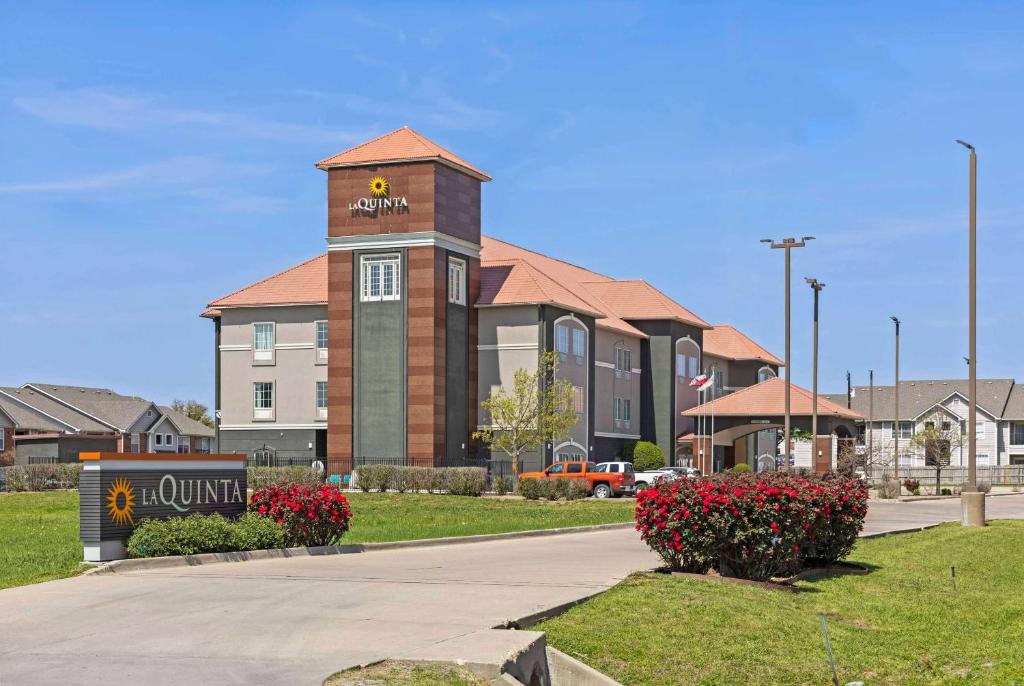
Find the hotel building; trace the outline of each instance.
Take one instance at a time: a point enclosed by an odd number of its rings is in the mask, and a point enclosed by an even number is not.
[[[411,464],[442,465],[488,455],[486,446],[475,444],[471,433],[490,422],[479,402],[510,381],[517,369],[535,370],[542,351],[558,353],[558,375],[571,382],[579,420],[569,437],[526,457],[525,466],[534,469],[557,459],[610,460],[626,453],[634,440],[657,442],[672,463],[692,461],[695,418],[683,413],[698,404],[690,380],[705,370],[716,370],[715,398],[777,377],[781,361],[732,326],[712,325],[644,280],[621,280],[481,234],[481,186],[491,178],[478,168],[405,127],[316,163],[326,173],[328,188],[327,252],[211,302],[203,315],[214,321],[216,353],[216,400],[220,449],[267,457],[328,458],[343,472],[362,459],[403,458]],[[729,466],[733,444],[715,446],[716,465]]]

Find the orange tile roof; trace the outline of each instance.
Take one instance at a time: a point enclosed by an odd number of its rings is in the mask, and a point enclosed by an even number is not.
[[[646,335],[624,319],[676,319],[700,327],[711,326],[644,281],[617,282],[609,277],[484,235],[481,253],[481,292],[476,305],[554,304],[574,312],[595,317],[598,327],[645,339]],[[223,308],[294,304],[325,304],[327,300],[327,254],[316,257],[211,302],[201,316],[217,317]],[[622,291],[613,287],[618,283],[627,284],[626,292],[634,295],[633,300],[622,298]]]
[[[672,319],[701,328],[710,328],[710,324],[677,303],[644,280],[597,281],[582,282],[583,286],[591,291],[607,304],[620,318],[641,320],[650,319]]]
[[[783,416],[784,412],[785,381],[780,378],[773,378],[718,398],[710,402],[683,411],[681,415],[690,417],[713,412],[719,416]],[[791,416],[810,416],[812,412],[813,393],[793,383],[791,387]],[[833,416],[850,419],[863,419],[862,414],[831,402],[819,393],[818,398],[818,416]]]
[[[757,360],[782,367],[784,363],[771,353],[731,325],[716,324],[710,329],[703,332],[704,353],[717,357],[730,360]]]
[[[317,167],[324,170],[334,167],[357,166],[379,163],[389,163],[431,160],[440,162],[476,177],[483,181],[490,181],[491,177],[453,153],[438,145],[406,126],[405,126],[315,163]]]
[[[207,309],[202,316],[219,316],[218,308],[295,304],[322,304],[327,302],[327,255],[323,254],[210,302]]]

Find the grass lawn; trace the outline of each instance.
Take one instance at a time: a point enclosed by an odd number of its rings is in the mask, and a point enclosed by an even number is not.
[[[73,576],[86,569],[81,563],[84,550],[79,540],[78,493],[66,491],[57,492],[0,494],[0,588],[4,588]]]
[[[546,502],[503,498],[480,498],[425,494],[397,494],[347,493],[353,513],[352,528],[342,541],[348,543],[380,542],[515,531],[631,521],[633,501],[625,499]],[[78,538],[78,493],[74,491],[0,494],[0,588],[8,587],[72,576],[82,571],[82,545]]]
[[[352,527],[342,541],[349,543],[379,542],[507,532],[632,521],[634,503],[633,499],[581,500],[568,502],[529,501],[517,498],[469,497],[431,494],[354,493],[347,494],[353,514]]]
[[[537,627],[547,632],[549,643],[630,686],[701,684],[825,684],[831,681],[817,613],[826,613],[841,684],[860,679],[867,684],[1024,684],[1024,595],[1020,581],[1024,562],[1024,522],[998,521],[983,529],[964,529],[952,523],[924,532],[860,541],[850,559],[873,567],[867,576],[846,575],[800,582],[800,594],[654,574],[636,575],[599,597]],[[956,565],[958,591],[952,590],[950,567]]]
[[[439,665],[422,665],[392,661],[386,661],[373,666],[351,670],[334,675],[325,682],[325,686],[486,686],[489,682],[462,667]]]

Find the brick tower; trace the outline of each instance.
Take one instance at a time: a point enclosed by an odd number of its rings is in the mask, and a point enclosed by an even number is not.
[[[434,466],[466,456],[477,421],[477,318],[474,306],[479,292],[481,185],[491,177],[406,126],[316,163],[328,173],[328,457],[341,460],[345,472],[355,458],[408,457],[410,464]]]

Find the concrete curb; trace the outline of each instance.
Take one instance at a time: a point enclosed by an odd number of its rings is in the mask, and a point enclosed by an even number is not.
[[[866,534],[860,534],[857,538],[864,539],[868,539],[900,534],[921,532],[930,529],[955,521],[956,520],[950,520],[946,522],[942,522],[921,526],[887,530],[879,532],[875,532]]]
[[[86,571],[81,575],[109,574],[223,563],[362,553],[397,549],[431,547],[582,533],[632,528],[636,525],[632,522],[530,530],[524,531],[390,542],[260,550],[117,560],[101,564]]]
[[[590,666],[548,645],[546,649],[549,670],[553,686],[622,686],[624,685]]]

